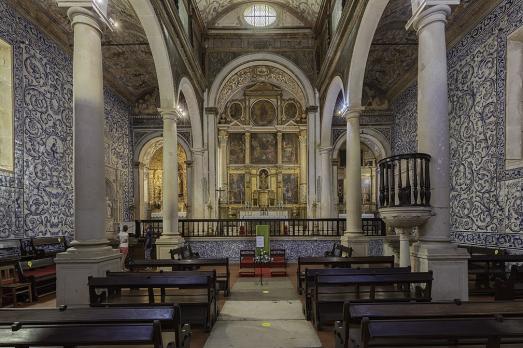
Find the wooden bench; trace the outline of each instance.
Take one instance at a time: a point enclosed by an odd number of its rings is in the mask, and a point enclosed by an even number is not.
[[[523,299],[523,266],[512,265],[510,273],[508,279],[498,278],[495,281],[495,300],[512,300]]]
[[[70,324],[66,325],[60,324],[25,324],[17,323],[7,326],[0,326],[0,347],[8,347],[25,348],[37,346],[40,347],[54,347],[58,346],[65,347],[88,346],[136,346],[151,345],[155,348],[174,347],[173,343],[164,344],[161,333],[161,326],[159,320],[152,323],[128,324]]]
[[[32,309],[10,310],[0,310],[0,325],[10,325],[17,322],[24,325],[29,324],[58,324],[62,325],[81,324],[132,324],[160,322],[164,341],[173,341],[176,348],[190,348],[191,330],[189,325],[181,326],[180,308],[176,305],[171,306],[161,307],[111,308],[77,308],[73,309],[63,306],[58,309]]]
[[[40,258],[55,257],[57,253],[66,252],[67,248],[66,238],[62,236],[58,236],[54,237],[48,237],[32,238],[31,242],[35,258]]]
[[[172,271],[179,271],[203,267],[214,269],[216,272],[216,281],[218,285],[218,290],[224,291],[224,296],[228,297],[230,294],[230,277],[229,258],[200,258],[198,259],[174,260],[169,259],[151,260],[131,260],[129,263],[129,269],[133,271],[146,268],[171,268]],[[222,267],[224,268],[221,273],[216,267]]]
[[[11,299],[11,303],[13,304],[13,307],[17,307],[19,295],[23,295],[27,297],[28,302],[31,303],[32,301],[32,292],[31,283],[25,282],[21,282],[17,271],[14,265],[5,265],[0,267],[0,308],[5,304],[4,300],[7,298]]]
[[[372,320],[403,319],[458,318],[491,317],[501,315],[505,317],[523,317],[523,303],[505,302],[466,302],[456,301],[454,302],[412,303],[357,303],[345,302],[343,310],[343,320],[336,322],[334,331],[336,348],[344,348],[351,347],[359,342],[361,335],[361,321],[365,318]]]
[[[271,249],[270,252],[271,264],[270,262],[271,272],[271,276],[283,276],[283,277],[287,276],[287,268],[286,249]]]
[[[503,254],[491,255],[487,255],[475,254],[477,255],[472,255],[468,261],[469,287],[469,293],[475,295],[495,295],[495,284],[497,279],[507,279],[509,272],[507,268],[509,263],[519,263],[523,262],[523,255],[509,255]]]
[[[303,284],[305,277],[305,269],[308,268],[303,266],[319,266],[328,267],[326,266],[345,268],[352,268],[353,265],[358,266],[366,265],[369,266],[379,266],[377,265],[394,267],[394,256],[380,256],[358,257],[316,257],[298,257],[297,278],[297,289],[299,294],[301,295],[303,290]]]
[[[314,289],[316,277],[321,275],[326,276],[346,275],[357,274],[384,274],[407,273],[411,273],[411,267],[400,267],[396,268],[339,268],[317,269],[305,269],[305,293],[304,310],[307,320],[311,320],[311,304],[312,292]]]
[[[119,307],[126,306],[179,304],[183,323],[202,325],[206,330],[210,330],[217,317],[217,307],[213,281],[211,277],[202,275],[176,277],[154,276],[143,276],[131,275],[129,276],[116,276],[101,278],[89,277],[88,281],[91,306],[106,307]]]
[[[193,251],[190,245],[191,244],[186,244],[181,247],[172,249],[169,251],[171,256],[171,259],[193,259],[200,258],[200,257],[199,253]]]
[[[311,300],[312,319],[315,327],[319,329],[324,322],[340,320],[343,318],[343,304],[348,301],[357,302],[399,302],[420,301],[429,302],[431,298],[431,290],[433,278],[432,271],[427,272],[419,272],[388,274],[361,274],[326,276],[320,275],[316,277],[315,286]]]
[[[56,292],[56,267],[53,258],[44,258],[42,259],[36,259],[19,262],[19,269],[21,281],[31,283],[33,297],[37,299],[44,295],[54,293]]]
[[[519,347],[523,340],[523,318],[512,318],[508,319],[500,318],[433,319],[370,320],[366,317],[362,321],[362,348],[377,347],[423,347],[446,346],[458,347],[467,345],[484,346],[488,348],[498,348],[505,344],[510,344],[511,347]]]

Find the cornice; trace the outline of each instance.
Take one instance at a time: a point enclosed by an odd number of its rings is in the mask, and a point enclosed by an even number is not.
[[[203,91],[207,88],[207,84],[198,57],[195,56],[194,51],[179,17],[173,0],[150,0],[156,10],[160,20],[168,34],[173,41],[175,47],[178,48],[178,52],[182,60],[189,75],[189,79],[196,85],[196,93],[198,93],[200,98],[203,98]]]
[[[332,79],[338,65],[340,57],[345,49],[349,49],[349,64],[355,42],[356,35],[362,19],[362,17],[369,0],[358,0],[360,1],[355,1],[345,6],[336,31],[333,36],[318,75],[316,86],[322,96]]]

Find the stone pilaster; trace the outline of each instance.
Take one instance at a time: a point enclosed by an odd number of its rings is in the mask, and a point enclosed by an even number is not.
[[[204,190],[208,189],[207,188],[204,182],[204,154],[205,152],[203,148],[192,148],[193,160],[193,172],[191,177],[193,182],[193,191],[191,206],[192,204],[192,217],[197,219],[201,219],[205,218],[205,209],[206,203],[204,200],[205,194]]]
[[[414,8],[414,15],[406,26],[417,30],[419,46],[418,73],[418,151],[432,155],[430,170],[432,216],[425,225],[420,226],[420,242],[415,244],[412,249],[413,259],[413,268],[420,271],[430,270],[434,271],[433,300],[468,299],[467,262],[468,254],[449,242],[450,221],[449,210],[450,191],[449,144],[449,132],[447,71],[447,55],[445,33],[445,26],[451,11],[449,4],[456,4],[456,0],[433,0],[429,2],[421,0]]]
[[[58,1],[59,6],[68,7],[68,16],[72,24],[74,35],[73,70],[74,153],[75,217],[75,234],[72,246],[67,252],[58,254],[56,258],[57,270],[57,305],[83,306],[89,304],[88,288],[87,284],[88,276],[102,276],[109,270],[115,271],[120,269],[120,254],[109,247],[105,234],[105,205],[104,120],[104,101],[101,45],[102,21],[91,6],[75,7],[75,1],[66,3]]]
[[[316,124],[319,117],[319,110],[318,106],[310,106],[306,108],[307,120],[307,125],[308,129],[307,133],[308,145],[308,193],[307,216],[309,218],[316,218],[317,216],[318,203],[316,193],[317,178],[316,157],[316,152],[318,143],[316,137]]]
[[[216,193],[218,177],[217,174],[219,164],[217,160],[217,136],[216,132],[217,128],[217,124],[218,112],[217,108],[211,107],[205,108],[205,113],[207,117],[207,132],[208,136],[207,147],[207,155],[208,161],[207,165],[208,169],[208,198],[206,204],[214,209],[207,215],[212,218],[217,217],[219,206],[219,204],[216,200]],[[220,186],[218,183],[218,189]]]
[[[320,151],[320,161],[319,174],[321,183],[320,202],[320,218],[333,218],[332,207],[332,176],[331,161],[332,147],[328,147],[321,147],[319,153]]]

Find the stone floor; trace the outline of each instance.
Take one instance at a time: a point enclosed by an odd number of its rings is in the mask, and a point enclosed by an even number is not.
[[[318,336],[310,322],[306,321],[302,311],[302,304],[289,278],[275,278],[265,279],[262,286],[257,278],[243,278],[236,282],[231,291],[231,297],[226,300],[216,323],[204,347],[206,348],[249,347],[277,348],[282,347],[307,347],[314,348],[322,346]]]

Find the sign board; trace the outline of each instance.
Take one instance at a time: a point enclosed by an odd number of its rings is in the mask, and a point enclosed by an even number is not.
[[[260,255],[263,250],[268,256],[270,253],[269,230],[269,225],[257,225],[256,228],[256,255]],[[258,245],[260,239],[260,244],[262,239],[263,241],[263,245],[259,247]]]
[[[264,248],[265,244],[264,242],[265,242],[264,236],[256,236],[256,248]]]

